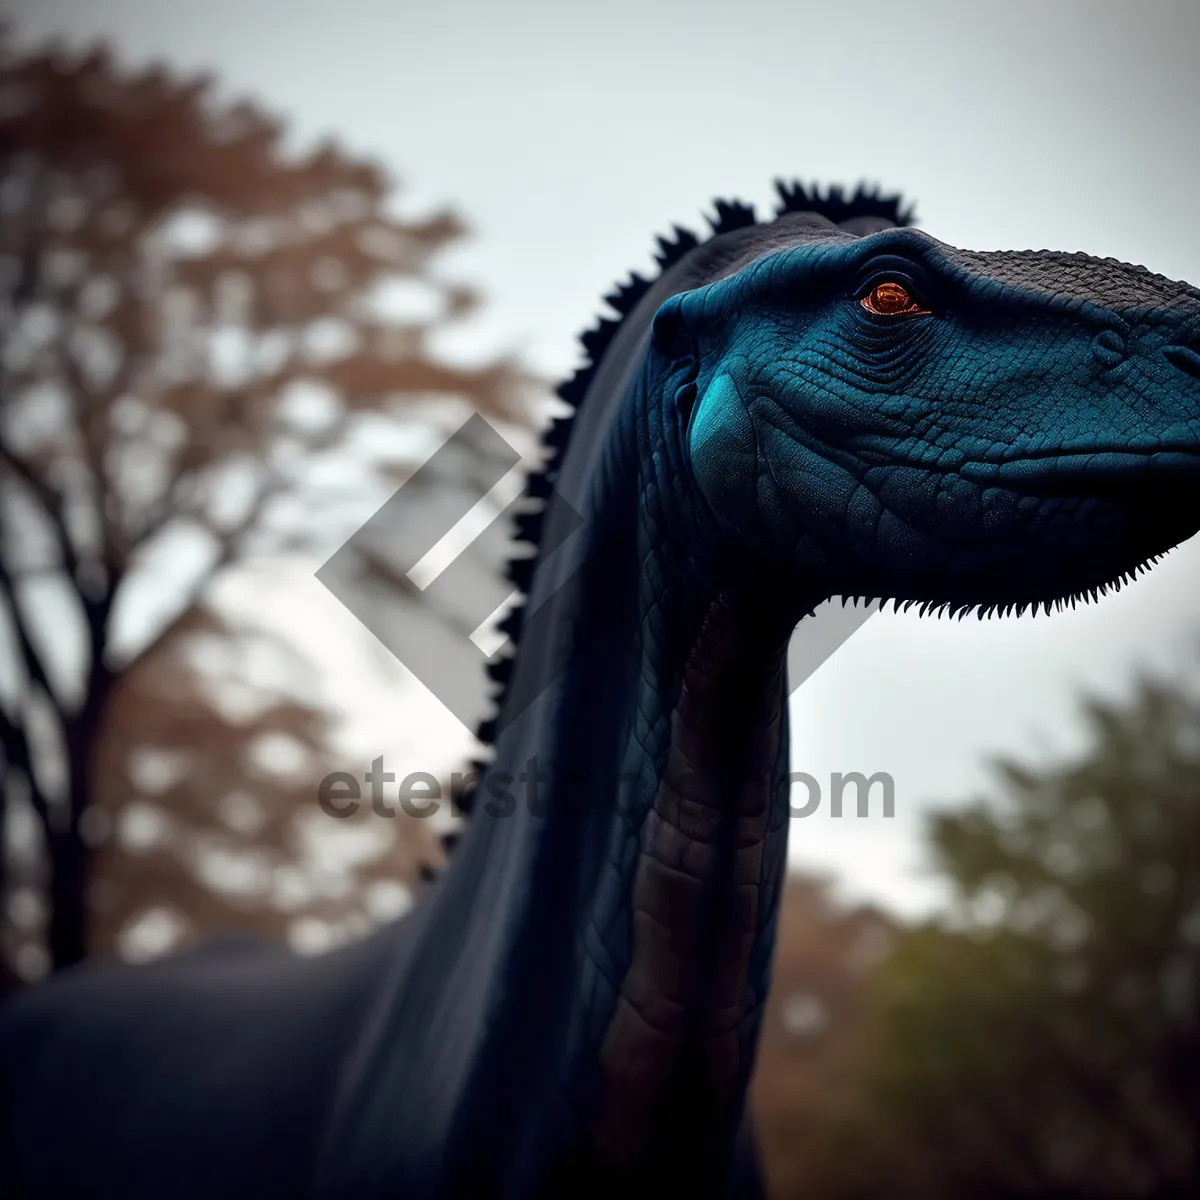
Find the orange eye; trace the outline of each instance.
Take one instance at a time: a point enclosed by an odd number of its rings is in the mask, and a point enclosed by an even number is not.
[[[869,294],[861,299],[860,303],[864,309],[876,315],[891,316],[929,315],[930,310],[921,306],[904,286],[894,281],[886,281],[875,286]]]

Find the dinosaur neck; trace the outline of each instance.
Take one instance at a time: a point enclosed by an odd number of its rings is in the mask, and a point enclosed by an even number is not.
[[[650,318],[662,299],[690,281],[666,276],[643,299],[644,315],[623,327],[596,372],[557,474],[491,765],[481,781],[467,833],[434,893],[390,935],[391,968],[340,1084],[326,1155],[343,1179],[384,1179],[419,1196],[425,1179],[437,1178],[441,1196],[529,1196],[543,1189],[581,1195],[595,1188],[719,1194],[743,1104],[766,986],[786,850],[787,760],[784,657],[789,632],[825,595],[797,597],[720,540],[695,502],[670,382],[646,374]],[[391,1163],[381,1163],[380,1146],[394,1146]]]
[[[637,821],[616,830],[610,850],[614,882],[595,893],[587,929],[622,929],[622,951],[586,1007],[599,1042],[598,1070],[592,1072],[598,1101],[588,1123],[589,1158],[598,1159],[614,1184],[640,1185],[650,1194],[677,1187],[694,1196],[722,1190],[753,1059],[760,1003],[765,996],[773,920],[787,842],[783,807],[787,744],[784,667],[787,632],[753,611],[749,596],[715,589],[696,595],[700,612],[684,661],[662,654],[654,689],[672,698],[647,741],[631,738],[623,799]]]
[[[463,1194],[487,1194],[487,1181],[503,1175],[524,1195],[546,1184],[576,1189],[600,1179],[634,1186],[695,1171],[697,1187],[710,1188],[727,1163],[748,1079],[767,974],[786,835],[785,645],[798,614],[748,568],[712,546],[697,554],[697,531],[683,528],[678,490],[684,474],[647,408],[627,416],[592,475],[602,486],[571,501],[585,517],[579,549],[565,566],[549,619],[526,627],[513,686],[527,707],[507,718],[465,842],[438,906],[470,921],[453,936],[473,962],[455,973],[476,996],[474,1050],[455,1125],[462,1133],[453,1154]],[[507,1096],[503,1112],[474,1110],[472,1097]],[[532,688],[520,671],[543,671]]]

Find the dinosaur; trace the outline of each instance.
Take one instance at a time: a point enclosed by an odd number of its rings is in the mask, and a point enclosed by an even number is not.
[[[709,238],[678,228],[660,243],[658,277],[632,276],[607,299],[614,313],[583,336],[588,363],[559,390],[574,412],[549,426],[546,467],[530,477],[511,576],[526,598],[505,623],[516,650],[488,668],[499,689],[497,717],[481,731],[490,748],[462,802],[472,815],[448,866],[409,914],[358,943],[314,959],[232,943],[143,966],[88,965],[19,994],[0,1015],[0,1186],[7,1197],[480,1198],[759,1194],[745,1101],[770,968],[788,825],[785,651],[792,630],[830,596],[981,615],[1072,605],[1120,586],[1200,528],[1200,291],[1135,266],[1070,252],[964,252],[915,228],[897,196],[779,184],[779,210],[763,221],[743,202],[717,202]]]

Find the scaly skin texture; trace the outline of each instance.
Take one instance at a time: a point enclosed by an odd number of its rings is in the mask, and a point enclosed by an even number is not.
[[[851,593],[981,608],[1063,600],[1108,583],[1192,533],[1200,324],[1197,291],[1120,263],[1046,252],[970,254],[906,228],[843,242],[815,241],[757,262],[735,276],[673,300],[659,318],[680,353],[697,361],[698,404],[689,436],[693,471],[717,518],[769,557]],[[848,299],[884,279],[904,281],[932,310],[917,317],[876,317]]]
[[[723,597],[711,603],[687,662],[671,720],[667,755],[653,803],[643,822],[629,903],[632,929],[627,966],[600,1054],[604,1096],[590,1131],[605,1157],[628,1173],[644,1162],[663,1174],[663,1186],[679,1180],[677,1157],[691,1160],[695,1187],[715,1164],[705,1161],[705,1148],[721,1145],[722,1130],[739,1120],[747,1055],[741,1036],[756,998],[749,985],[751,956],[763,911],[762,886],[775,773],[786,732],[780,697],[784,684],[786,640],[781,629],[763,631]]]
[[[410,915],[357,946],[314,960],[228,948],[140,968],[85,969],[17,998],[0,1020],[0,1183],[12,1197],[366,1197],[749,1196],[757,1192],[743,1109],[768,981],[788,821],[785,652],[790,631],[828,595],[855,595],[984,612],[1069,602],[1113,585],[1200,528],[1200,293],[1137,268],[1075,254],[962,252],[906,227],[895,203],[782,189],[784,213],[760,225],[743,205],[719,205],[714,238],[668,245],[660,279],[631,282],[613,299],[624,319],[589,335],[593,364],[563,388],[578,413],[548,436],[558,454],[528,492],[547,506],[520,526],[542,549],[513,573],[527,595],[517,655],[491,672],[507,682],[468,832],[448,871]]]

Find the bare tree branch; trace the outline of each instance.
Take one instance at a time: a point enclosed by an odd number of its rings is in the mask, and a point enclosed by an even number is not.
[[[74,582],[78,577],[79,565],[78,558],[67,528],[61,498],[49,484],[37,475],[33,468],[0,441],[0,464],[7,465],[38,501],[54,532],[56,541],[66,574]]]
[[[12,721],[7,714],[0,710],[0,745],[3,749],[7,760],[6,771],[14,768],[20,771],[27,784],[30,803],[44,828],[49,829],[50,823],[49,805],[41,789],[33,768],[29,744],[24,729]],[[3,791],[7,799],[7,785]]]
[[[0,554],[0,592],[6,601],[17,640],[19,652],[30,682],[43,688],[58,713],[62,715],[62,705],[53,688],[41,656],[30,635],[26,617],[19,599],[14,580]]]

